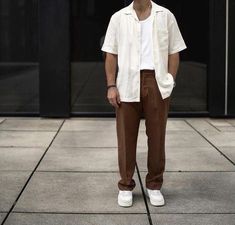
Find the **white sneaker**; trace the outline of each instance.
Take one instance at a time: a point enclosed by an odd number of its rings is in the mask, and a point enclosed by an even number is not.
[[[118,198],[118,202],[119,206],[126,207],[132,206],[133,198],[133,196],[132,191],[124,190],[119,190]]]
[[[164,198],[160,190],[153,190],[146,188],[147,192],[146,190],[146,194],[150,199],[150,203],[155,206],[162,206],[166,203],[165,202]]]

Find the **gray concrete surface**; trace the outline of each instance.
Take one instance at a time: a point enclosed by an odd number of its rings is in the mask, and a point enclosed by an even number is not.
[[[120,214],[34,214],[26,213],[28,214],[20,213],[13,213],[9,219],[7,220],[6,225],[33,225],[31,224],[56,225],[91,225],[95,224],[110,225],[147,225],[149,224],[146,214],[122,214],[120,217]]]
[[[19,131],[0,131],[0,146],[7,147],[47,147],[50,143],[56,132],[38,131],[21,131],[17,130]]]
[[[139,173],[137,167],[134,176],[137,185],[134,191],[134,207],[126,208],[119,207],[117,203],[118,188],[117,183],[119,179],[118,166],[115,118],[91,118],[49,119],[14,117],[0,117],[0,225],[36,225],[40,224],[67,225],[78,224],[86,225],[90,224],[103,225],[146,225],[150,224],[171,225],[234,225],[235,217],[235,119],[187,118],[170,118],[167,123],[166,144],[166,169],[162,191],[165,197],[166,205],[162,207],[151,206],[148,197],[146,206],[141,187],[145,190],[145,177],[147,173],[147,138],[145,132],[144,119],[140,124],[137,148],[137,162]]]
[[[124,209],[118,206],[116,197],[117,187],[115,187],[115,183],[118,178],[118,173],[71,173],[61,172],[57,173],[49,172],[37,172],[33,177],[31,182],[25,190],[18,202],[14,210],[17,212],[56,212],[79,213],[123,213],[127,212],[138,213],[145,213],[145,207],[143,197],[138,182],[134,192],[135,198],[135,202],[132,208]]]
[[[47,149],[45,148],[36,148],[26,147],[28,148],[20,147],[1,147],[0,150],[0,171],[9,171],[13,170],[18,171],[20,170],[33,171],[33,170],[45,151]]]
[[[0,212],[8,212],[25,184],[30,174],[30,172],[29,171],[25,172],[19,171],[0,171]]]
[[[0,213],[0,224],[2,222],[6,215],[6,213]]]

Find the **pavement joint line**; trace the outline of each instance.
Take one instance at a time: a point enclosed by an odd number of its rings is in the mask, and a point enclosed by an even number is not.
[[[6,118],[4,118],[0,123],[0,125],[4,123],[6,120]]]
[[[205,121],[210,125],[216,129],[217,131],[221,132],[221,130],[214,125],[206,119]]]
[[[75,171],[59,170],[38,170],[35,172],[39,173],[37,172],[46,173],[50,172],[55,173],[116,173],[120,172],[118,170],[116,171],[76,171],[75,169]]]
[[[8,146],[0,146],[0,148],[48,148],[45,146],[28,146],[14,145],[10,145],[12,146],[6,145]]]
[[[44,145],[43,147],[37,146],[33,147],[29,146],[25,146],[23,147],[24,149],[27,148],[42,149],[46,149],[46,148]],[[8,146],[0,146],[0,148],[22,148],[19,146],[12,146],[6,145]]]
[[[112,148],[116,148],[114,149],[118,148],[115,146],[111,147],[107,147],[103,146],[105,147],[100,146],[96,147],[92,146],[89,147],[85,146],[84,147],[80,146],[53,146],[50,148],[54,148],[52,149],[57,148],[67,149],[72,148],[73,150],[73,148],[77,149],[75,148],[80,148],[84,149],[82,148],[86,149],[89,148],[87,149],[91,148],[98,149],[103,149],[104,147],[104,149],[108,148],[106,149]]]
[[[19,130],[21,129],[17,130],[19,129],[1,129],[1,128],[0,126],[0,131],[9,132],[9,131],[16,132],[57,132],[57,130],[35,130],[37,129],[33,130],[29,130],[25,129]]]
[[[153,224],[150,212],[148,205],[147,200],[144,189],[140,174],[137,162],[136,163],[137,174],[139,179],[139,180],[142,193],[143,196],[146,209],[149,222],[150,225],[154,225]]]
[[[230,120],[226,120],[226,122],[227,122],[233,127],[235,127],[235,124],[231,123]]]
[[[188,123],[200,136],[204,139],[212,146],[222,155],[231,163],[235,166],[235,162],[234,162],[220,150],[218,150],[220,149],[216,146],[210,141],[202,134],[200,133],[202,132],[200,132],[189,123],[186,121],[186,123]]]
[[[203,172],[208,173],[228,173],[226,172],[234,173],[235,171],[235,170],[221,171],[205,171],[207,170],[203,171],[169,171],[165,170],[165,173],[205,173]],[[140,172],[147,172],[147,170],[140,170]]]
[[[89,173],[118,173],[118,169],[117,171],[92,171],[83,171],[73,170],[75,171],[67,170],[36,170],[36,172],[47,173],[47,172],[58,173]],[[199,171],[167,171],[167,170],[164,172],[169,173],[202,173],[206,172],[211,173],[225,173],[229,172],[231,173],[235,172],[235,170],[221,171],[205,171],[207,170]],[[32,171],[30,170],[0,170],[1,171]],[[139,172],[147,172],[147,170],[139,170]]]
[[[164,212],[166,213],[162,212],[160,213],[158,213],[158,214],[169,215],[167,214],[171,215],[175,214],[173,215],[218,215],[216,214],[221,215],[235,215],[235,211],[234,213],[225,213],[227,212],[223,213],[225,212],[219,213],[220,212],[212,213],[202,213],[198,212],[197,214],[197,212],[193,213],[177,213],[179,212],[174,213],[168,212],[170,213]],[[157,214],[157,213],[150,213],[153,214]]]
[[[64,119],[56,133],[52,139],[50,143],[41,157],[38,162],[36,166],[31,173],[23,187],[18,195],[16,199],[13,203],[10,209],[5,217],[2,222],[1,225],[5,225],[4,224],[13,210],[17,202],[24,191],[29,182],[34,174],[39,165],[49,149],[53,142],[57,136],[65,121]]]
[[[49,148],[55,149],[59,148],[64,149],[68,149],[72,148],[73,150],[73,148],[77,149],[75,148],[88,149],[86,148],[90,149],[89,148],[99,149],[108,148],[106,149],[111,148],[117,148],[115,147],[93,147],[95,146],[89,147],[84,147],[78,146],[80,147],[70,146],[72,147],[68,146],[52,146]],[[0,148],[46,148],[46,146],[15,146],[17,145],[13,146],[9,146],[9,145],[7,146],[0,146]]]
[[[56,214],[62,214],[60,215],[67,214],[76,215],[76,214],[80,215],[81,214],[88,214],[108,215],[120,215],[118,214],[127,215],[147,215],[147,213],[136,212],[130,213],[132,212],[106,212],[108,213],[102,212],[67,212],[59,211],[61,212],[56,212],[50,211],[52,212],[36,211],[14,211],[13,214]],[[190,213],[169,212],[160,212],[158,213],[150,212],[150,214],[154,215],[156,214],[161,215],[218,215],[235,215],[235,211],[234,213],[230,212],[221,212],[223,213],[218,212],[212,213],[202,213],[198,212]],[[7,213],[5,212],[0,212],[1,213]]]
[[[133,212],[106,212],[108,213],[104,212],[65,212],[61,211],[57,212],[50,211],[52,212],[36,211],[30,211],[26,212],[22,211],[15,211],[11,213],[24,214],[70,214],[74,215],[79,214],[77,215],[83,214],[87,214],[91,215],[89,214],[106,215],[120,215],[118,214],[127,215],[147,215],[147,213],[135,212],[131,213]]]

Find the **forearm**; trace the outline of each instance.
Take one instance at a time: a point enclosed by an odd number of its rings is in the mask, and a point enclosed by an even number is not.
[[[115,84],[116,80],[116,76],[117,62],[117,55],[112,54],[108,53],[106,55],[105,63],[105,67],[106,75],[107,85],[111,85]]]
[[[172,74],[174,78],[175,79],[176,79],[176,75],[179,67],[180,60],[179,53],[174,53],[176,54],[169,55],[168,62],[168,72]]]

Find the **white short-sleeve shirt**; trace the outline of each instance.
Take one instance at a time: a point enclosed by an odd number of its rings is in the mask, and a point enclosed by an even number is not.
[[[106,33],[103,45],[101,49],[102,51],[118,55],[118,72],[116,82],[119,92],[121,101],[132,102],[140,102],[140,82],[141,38],[141,25],[133,6],[133,1],[131,4],[115,13],[111,17]],[[168,56],[183,50],[187,48],[180,31],[175,17],[171,11],[151,1],[152,6],[151,15],[153,19],[152,41],[154,62],[155,77],[163,100],[164,99],[170,96],[174,86],[174,80],[172,75],[168,71]]]

